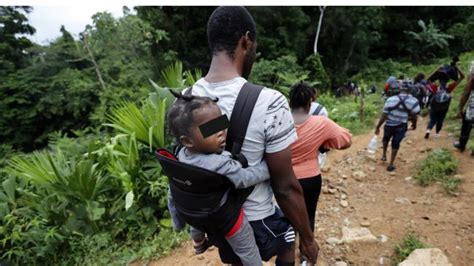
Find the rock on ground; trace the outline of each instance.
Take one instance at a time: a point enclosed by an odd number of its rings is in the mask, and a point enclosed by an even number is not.
[[[398,265],[401,266],[409,266],[413,265],[428,266],[453,266],[449,261],[444,252],[437,248],[426,248],[424,249],[417,249],[412,252],[403,262]]]
[[[377,238],[373,235],[372,234],[369,229],[361,227],[359,228],[353,228],[343,227],[342,230],[342,240],[344,243],[361,242],[376,242]]]
[[[366,178],[367,175],[364,172],[360,171],[356,171],[352,173],[352,177],[357,181],[361,181]]]

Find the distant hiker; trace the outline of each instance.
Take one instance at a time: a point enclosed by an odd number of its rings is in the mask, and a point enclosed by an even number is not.
[[[470,67],[470,73],[465,87],[460,99],[459,109],[457,117],[462,119],[462,125],[460,134],[459,141],[454,143],[454,147],[463,152],[465,149],[470,136],[471,130],[474,123],[474,61],[472,61]],[[470,153],[473,154],[473,152]]]
[[[313,115],[319,115],[324,116],[328,118],[328,112],[326,108],[315,100],[317,100],[317,92],[315,88],[311,87],[313,94],[311,98],[311,106],[308,114]],[[319,152],[318,161],[321,168],[324,167],[327,157],[327,150],[323,149],[322,148]]]
[[[268,260],[277,254],[276,265],[294,265],[294,238],[293,225],[300,234],[303,255],[311,262],[316,263],[319,248],[309,224],[304,201],[303,192],[294,174],[291,163],[291,156],[289,145],[297,139],[296,131],[286,98],[278,91],[265,88],[261,91],[252,113],[246,135],[243,141],[241,151],[248,161],[248,165],[255,166],[265,159],[271,175],[270,181],[257,184],[244,204],[245,214],[251,225],[263,260]],[[230,117],[241,89],[246,84],[256,57],[257,37],[256,25],[250,13],[243,7],[224,6],[216,8],[208,20],[207,29],[207,36],[212,58],[208,73],[194,84],[192,94],[212,98],[219,97],[218,105],[222,113]],[[232,250],[224,238],[209,239],[218,247],[220,257],[223,263],[241,263],[240,259]],[[273,202],[273,195],[278,203],[277,207]]]
[[[417,115],[420,111],[420,107],[417,99],[414,97],[408,94],[408,87],[401,87],[399,95],[392,96],[386,100],[384,107],[382,116],[379,121],[374,132],[377,136],[380,132],[380,128],[385,122],[384,133],[382,141],[383,145],[383,150],[382,161],[386,161],[387,157],[386,155],[389,142],[391,141],[391,146],[392,148],[390,161],[387,170],[391,171],[395,170],[394,162],[402,140],[405,136],[408,126],[408,121],[412,120],[412,130],[416,129]]]
[[[377,88],[375,84],[374,84],[370,87],[369,92],[369,94],[375,94],[377,90]]]
[[[341,127],[331,120],[324,116],[316,116],[309,114],[313,98],[313,88],[304,83],[299,83],[291,87],[289,96],[290,100],[290,107],[295,123],[298,139],[290,145],[293,169],[303,189],[307,213],[312,230],[314,233],[315,214],[322,184],[321,175],[321,167],[316,159],[319,148],[332,149],[345,149],[351,146],[351,135],[347,129]],[[302,261],[307,260],[303,254]]]
[[[270,176],[266,162],[262,161],[253,167],[243,168],[240,162],[232,159],[232,154],[224,150],[226,143],[227,134],[225,128],[209,136],[203,135],[201,127],[217,119],[222,116],[221,112],[216,103],[211,98],[188,95],[175,94],[178,99],[171,107],[167,115],[168,125],[177,142],[181,144],[182,148],[177,155],[178,161],[203,168],[226,176],[236,188],[247,188],[268,180]],[[262,262],[252,229],[245,215],[241,212],[241,216],[234,225],[230,224],[227,228],[236,228],[236,230],[222,233],[234,252],[238,255],[244,265],[261,265]],[[205,233],[191,226],[191,235],[196,255],[206,251],[209,246]],[[183,223],[180,219],[170,192],[168,204],[173,218],[173,223],[177,230]],[[220,201],[221,207],[226,201],[224,196]],[[214,206],[206,206],[211,209]]]
[[[429,138],[432,128],[436,126],[436,132],[435,137],[440,137],[439,133],[441,130],[451,102],[451,97],[450,93],[455,89],[464,78],[464,73],[458,68],[456,64],[459,60],[456,56],[451,63],[439,67],[432,73],[428,79],[432,84],[431,88],[433,94],[430,105],[430,119],[428,123],[425,135],[425,139]],[[448,84],[449,79],[454,81]],[[434,84],[439,80],[439,85]]]
[[[420,105],[420,108],[423,109],[424,107],[424,99],[426,95],[427,97],[427,90],[426,85],[425,87],[426,82],[424,82],[426,76],[422,73],[420,73],[414,78],[412,88],[410,92],[411,95],[417,99]]]

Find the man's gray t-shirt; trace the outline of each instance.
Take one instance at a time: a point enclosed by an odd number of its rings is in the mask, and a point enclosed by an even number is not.
[[[261,162],[265,153],[275,153],[283,150],[289,147],[289,145],[297,139],[296,131],[294,127],[294,123],[287,100],[280,92],[266,88],[264,88],[261,92],[253,110],[241,152],[245,156],[248,161],[249,166],[255,166]],[[229,120],[238,95],[242,87],[247,82],[244,78],[238,77],[233,79],[216,83],[208,83],[203,77],[194,84],[192,92],[193,95],[212,97],[218,97],[219,101],[217,103],[222,113],[227,115]],[[244,211],[249,221],[261,220],[275,213],[275,207],[272,200],[273,194],[269,180],[256,185],[253,191],[249,196],[244,204]]]
[[[398,95],[389,97],[385,103],[383,113],[387,114],[387,118],[386,125],[389,126],[397,126],[401,124],[406,124],[410,115],[413,114],[418,114],[420,111],[420,106],[418,100],[414,97],[406,93],[401,93]],[[398,104],[403,101],[407,109],[406,111],[402,104]]]

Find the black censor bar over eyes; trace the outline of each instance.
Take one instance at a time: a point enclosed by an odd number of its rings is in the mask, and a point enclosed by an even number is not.
[[[221,116],[205,123],[199,126],[199,128],[204,139],[218,132],[226,129],[230,127],[230,122],[226,115],[225,114]]]

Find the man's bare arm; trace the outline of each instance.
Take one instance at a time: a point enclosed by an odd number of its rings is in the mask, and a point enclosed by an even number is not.
[[[265,157],[271,176],[271,185],[276,199],[283,212],[300,234],[303,247],[302,248],[309,261],[315,263],[317,259],[317,255],[319,251],[319,247],[315,240],[309,224],[309,219],[307,213],[302,189],[294,174],[291,162],[291,153],[288,147],[280,152],[272,153],[266,153]]]

